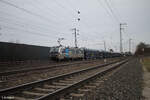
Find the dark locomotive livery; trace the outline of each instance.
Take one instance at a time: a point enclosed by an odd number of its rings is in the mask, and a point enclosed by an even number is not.
[[[90,49],[82,48],[68,47],[58,46],[56,47],[52,47],[50,50],[50,58],[53,60],[64,60],[69,59],[67,60],[72,59],[70,60],[77,59],[98,59],[107,58],[120,57],[123,55],[119,53],[107,52],[103,51],[95,50]]]

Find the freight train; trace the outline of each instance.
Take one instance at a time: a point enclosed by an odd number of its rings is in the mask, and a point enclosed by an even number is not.
[[[4,42],[0,42],[0,62],[7,62],[24,61],[41,60],[49,60],[50,58],[54,60],[74,59],[97,59],[113,57],[118,57],[123,55],[119,53],[113,53],[101,51],[89,49],[83,48],[65,47],[61,46],[51,47],[37,46],[33,45],[21,44],[12,43]]]
[[[120,57],[123,55],[119,53],[106,52],[104,51],[95,50],[83,48],[67,47],[59,46],[55,46],[57,47],[51,47],[50,50],[49,55],[51,60],[58,60],[56,61],[67,60],[82,59],[98,59],[107,58]]]

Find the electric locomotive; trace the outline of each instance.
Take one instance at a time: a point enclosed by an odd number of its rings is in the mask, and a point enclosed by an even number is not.
[[[50,50],[50,58],[53,60],[60,60],[58,61],[63,60],[68,60],[79,59],[83,59],[84,57],[84,51],[82,49],[73,47],[68,47],[59,46],[55,47],[51,47]]]
[[[61,46],[57,46],[55,47],[51,47],[49,53],[49,55],[51,60],[60,60],[64,59],[64,57],[63,53],[65,48]]]

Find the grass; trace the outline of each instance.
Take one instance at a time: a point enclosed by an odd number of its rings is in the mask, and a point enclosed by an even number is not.
[[[143,60],[143,64],[146,68],[148,72],[149,71],[150,73],[150,57],[145,57]]]

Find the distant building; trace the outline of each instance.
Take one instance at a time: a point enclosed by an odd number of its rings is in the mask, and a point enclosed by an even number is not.
[[[150,44],[140,43],[137,47],[135,54],[138,55],[150,55]]]

